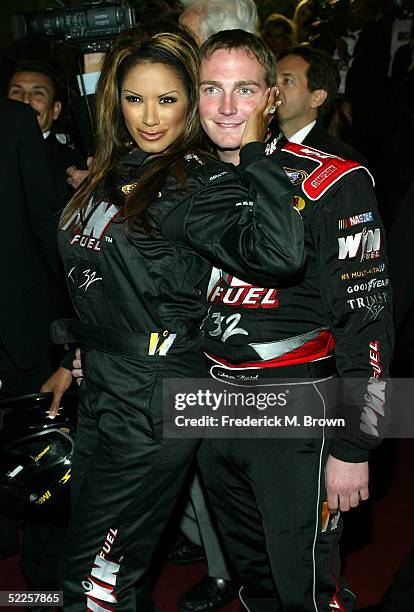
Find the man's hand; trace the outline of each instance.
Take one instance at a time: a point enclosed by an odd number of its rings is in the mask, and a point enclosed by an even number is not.
[[[83,181],[89,174],[89,169],[93,160],[93,157],[87,157],[87,164],[88,170],[82,170],[78,169],[74,166],[71,166],[66,169],[66,173],[68,177],[66,182],[76,190]]]
[[[250,115],[245,127],[242,138],[241,147],[242,147],[249,143],[259,141],[263,143],[267,134],[269,125],[276,112],[277,108],[281,102],[276,100],[278,93],[277,87],[273,87],[268,89],[267,89],[259,103]]]
[[[75,358],[73,361],[73,368],[72,373],[73,379],[74,377],[77,383],[79,387],[81,383],[83,378],[83,374],[80,348],[76,348],[75,354]]]
[[[72,380],[72,375],[70,371],[63,367],[59,367],[46,381],[42,386],[40,390],[42,392],[53,392],[53,398],[51,406],[48,413],[51,418],[53,418],[57,415],[62,395],[67,391],[71,384]]]
[[[336,513],[338,509],[343,512],[359,505],[360,501],[368,500],[369,494],[368,486],[369,476],[368,462],[358,463],[350,463],[339,460],[329,455],[326,465],[325,472],[326,487],[328,506],[330,513]]]

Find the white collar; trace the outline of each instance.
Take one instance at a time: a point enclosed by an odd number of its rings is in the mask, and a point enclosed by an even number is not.
[[[47,130],[49,131],[43,132],[43,137],[44,139],[48,138],[49,134],[50,136],[51,130]]]
[[[310,123],[293,134],[288,140],[297,144],[301,144],[306,137],[316,124],[316,120],[315,120]]]

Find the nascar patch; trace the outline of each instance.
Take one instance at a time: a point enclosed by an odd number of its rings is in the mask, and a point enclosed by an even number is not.
[[[354,226],[364,223],[372,222],[374,220],[372,211],[362,213],[342,219],[338,220],[338,229],[341,230],[347,229]]]

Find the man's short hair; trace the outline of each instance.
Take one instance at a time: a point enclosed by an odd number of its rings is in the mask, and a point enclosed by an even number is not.
[[[208,58],[217,51],[222,49],[229,50],[239,50],[255,57],[262,66],[265,73],[265,80],[268,86],[274,85],[276,80],[276,63],[274,55],[266,43],[259,37],[254,34],[238,29],[221,31],[213,35],[204,42],[199,51],[201,61]]]
[[[321,89],[327,92],[327,96],[325,101],[318,109],[318,118],[328,113],[335,99],[340,83],[340,77],[338,69],[330,55],[321,49],[316,49],[306,45],[298,45],[287,48],[280,52],[278,57],[278,61],[282,60],[285,56],[293,55],[301,57],[309,65],[306,71],[306,75],[308,83],[308,90],[311,92]]]
[[[49,78],[53,86],[54,90],[54,97],[53,101],[59,100],[60,96],[60,89],[58,81],[56,76],[56,72],[51,64],[45,61],[41,60],[20,60],[16,65],[11,78],[17,73],[22,72],[35,72],[43,74]]]
[[[254,0],[181,0],[181,4],[185,9],[193,8],[201,11],[201,20],[200,24],[201,30],[204,40],[221,30],[240,29],[253,33],[258,32],[259,24],[256,5]]]

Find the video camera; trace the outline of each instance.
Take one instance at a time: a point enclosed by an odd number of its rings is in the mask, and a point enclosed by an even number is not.
[[[131,27],[135,22],[135,15],[134,10],[126,6],[122,0],[100,0],[95,2],[91,1],[87,4],[56,9],[48,9],[15,14],[11,15],[13,34],[13,40],[18,41],[41,41],[54,40],[69,41],[78,46],[82,52],[103,52],[110,49],[112,40],[121,32]]]

